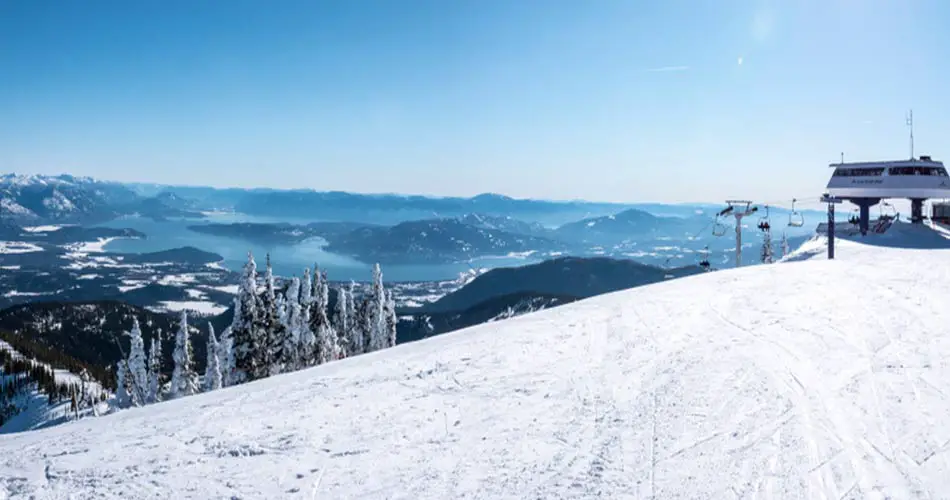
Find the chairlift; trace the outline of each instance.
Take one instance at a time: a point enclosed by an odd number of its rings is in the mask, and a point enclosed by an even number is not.
[[[758,224],[758,228],[763,231],[766,232],[770,231],[769,208],[768,204],[765,207],[766,211],[766,215],[761,218]]]
[[[705,271],[709,271],[711,265],[708,258],[709,254],[708,244],[701,252],[702,258],[699,263],[699,266],[705,270]]]
[[[879,207],[879,218],[884,219],[896,219],[899,214],[891,203],[884,201],[882,201]],[[885,212],[885,208],[887,209]]]
[[[854,209],[848,220],[850,224],[855,225],[853,226],[858,226],[860,222],[860,218],[858,214],[858,210]]]
[[[725,235],[728,231],[728,227],[720,221],[718,215],[713,225],[712,232],[713,236],[720,237]]]
[[[795,204],[797,200],[793,198],[792,203],[791,211],[789,214],[789,218],[788,227],[802,227],[804,224],[804,219],[803,215],[795,210]]]

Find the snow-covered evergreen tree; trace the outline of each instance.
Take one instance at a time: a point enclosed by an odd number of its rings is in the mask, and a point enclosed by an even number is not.
[[[783,232],[781,243],[782,251],[782,256],[783,258],[787,256],[789,252],[789,245],[786,234]]]
[[[154,403],[161,400],[161,381],[162,377],[161,372],[161,345],[159,337],[160,333],[157,333],[152,339],[149,352],[148,365],[149,369],[148,378],[148,391],[147,402]]]
[[[280,352],[283,344],[283,335],[282,326],[279,319],[279,305],[275,289],[273,273],[269,254],[267,254],[264,278],[264,291],[261,298],[260,332],[261,338],[261,347],[258,351],[259,363],[264,369],[260,375],[266,377],[280,372],[280,368],[278,358],[282,357]]]
[[[395,309],[396,305],[393,296],[392,291],[388,291],[386,295],[386,300],[384,310],[384,320],[386,332],[385,339],[385,348],[393,347],[396,345],[398,320]]]
[[[369,306],[367,318],[367,325],[364,333],[368,335],[369,339],[367,353],[385,348],[387,345],[387,334],[385,324],[385,314],[384,310],[386,301],[385,292],[383,286],[382,273],[378,262],[373,269],[373,282],[371,291],[369,297]]]
[[[301,330],[302,315],[299,295],[300,289],[300,278],[293,277],[288,286],[283,302],[284,308],[282,316],[282,323],[283,327],[279,362],[282,373],[296,370],[298,361],[299,334]]]
[[[194,369],[193,362],[193,353],[188,331],[187,312],[182,310],[179,328],[176,338],[175,348],[172,355],[174,363],[169,397],[173,399],[180,397],[192,395],[198,392],[198,376]]]
[[[300,291],[299,296],[301,305],[305,308],[308,308],[312,299],[312,287],[313,285],[311,275],[311,271],[309,268],[305,268],[303,278],[300,285]]]
[[[315,341],[313,352],[313,364],[322,364],[335,359],[336,349],[336,337],[329,319],[327,308],[328,304],[328,287],[326,282],[325,275],[315,269],[313,284],[313,295],[310,310],[310,328],[313,333]]]
[[[772,247],[770,231],[766,230],[763,234],[763,242],[762,246],[761,257],[762,263],[766,264],[770,264],[773,262],[772,255]]]
[[[333,324],[337,335],[336,339],[337,345],[337,358],[341,359],[349,356],[349,331],[350,329],[348,324],[349,314],[347,310],[347,306],[349,302],[347,298],[347,290],[341,286],[337,290]]]
[[[372,352],[374,340],[373,336],[378,324],[377,320],[378,316],[374,313],[374,304],[371,296],[364,296],[359,302],[357,317],[359,321],[359,332],[362,342],[360,354],[365,353]]]
[[[231,376],[233,372],[234,360],[232,353],[232,347],[231,326],[228,326],[222,333],[218,341],[218,357],[220,370],[222,378],[221,386],[224,387],[231,385]],[[241,302],[236,301],[237,305]]]
[[[222,388],[222,378],[218,354],[219,347],[213,328],[209,321],[208,327],[209,333],[207,344],[207,357],[206,368],[204,376],[204,391],[207,392]]]
[[[133,404],[137,406],[142,406],[148,403],[147,399],[148,389],[148,373],[144,343],[138,320],[133,315],[133,326],[129,333],[130,339],[130,349],[128,357],[128,368],[130,376],[128,382]]]
[[[119,408],[127,408],[131,403],[131,399],[128,390],[128,377],[126,361],[121,359],[116,365],[116,396],[115,405]]]
[[[259,351],[263,348],[260,329],[261,304],[257,292],[257,279],[256,264],[250,252],[244,268],[243,275],[239,285],[239,292],[236,300],[235,313],[231,328],[233,370],[229,377],[229,384],[236,384],[263,377],[266,368],[260,365],[261,356]]]
[[[361,315],[364,311],[357,307],[356,296],[356,287],[355,283],[351,281],[346,294],[347,330],[346,334],[349,341],[348,352],[348,356],[355,356],[363,353],[365,349],[365,343],[363,329],[365,321]]]

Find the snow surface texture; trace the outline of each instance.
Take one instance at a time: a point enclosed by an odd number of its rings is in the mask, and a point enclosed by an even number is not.
[[[0,437],[0,491],[14,498],[384,498],[427,499],[470,498],[889,498],[940,497],[950,490],[950,312],[944,300],[950,293],[950,249],[899,248],[839,240],[837,260],[822,258],[709,273],[610,294],[240,386],[32,432]],[[908,242],[924,230],[899,229]]]

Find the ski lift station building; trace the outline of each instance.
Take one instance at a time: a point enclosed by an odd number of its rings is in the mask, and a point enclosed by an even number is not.
[[[826,187],[828,195],[849,201],[858,206],[860,211],[859,222],[861,233],[866,235],[870,222],[869,209],[883,200],[896,198],[909,199],[911,203],[911,223],[919,223],[923,221],[923,202],[928,199],[943,199],[950,198],[950,178],[942,162],[933,160],[929,155],[905,160],[840,163],[830,164],[834,171]]]

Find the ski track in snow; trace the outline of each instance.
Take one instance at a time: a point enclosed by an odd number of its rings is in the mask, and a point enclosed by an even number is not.
[[[950,311],[944,301],[950,291],[950,250],[901,250],[841,242],[836,261],[816,259],[706,274],[615,293],[216,392],[0,438],[0,497],[23,498],[362,498],[436,499],[457,498],[938,498],[950,489],[950,334]]]

